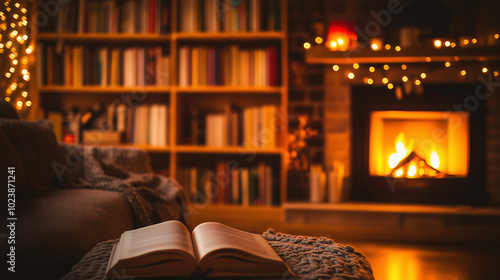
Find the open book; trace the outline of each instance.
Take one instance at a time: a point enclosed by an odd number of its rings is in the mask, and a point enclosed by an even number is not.
[[[117,274],[128,277],[183,276],[205,274],[210,277],[259,276],[281,276],[285,273],[293,275],[286,265],[261,235],[242,231],[214,222],[208,222],[198,225],[191,234],[180,221],[167,221],[161,223],[129,231],[123,233],[120,240],[114,247],[111,253],[106,273],[106,278],[114,278]]]

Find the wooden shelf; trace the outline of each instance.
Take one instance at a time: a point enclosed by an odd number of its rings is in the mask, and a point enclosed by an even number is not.
[[[96,94],[104,93],[115,94],[127,93],[138,92],[144,92],[156,94],[162,94],[170,92],[171,88],[167,86],[139,86],[135,87],[105,86],[84,86],[80,87],[64,86],[43,86],[39,88],[41,93],[50,93],[73,94],[79,94],[83,93]]]
[[[272,94],[281,94],[282,90],[282,87],[246,87],[240,86],[242,87],[224,86],[201,86],[199,87],[178,87],[177,90],[178,93],[187,94],[213,94],[222,93],[220,94],[234,93],[238,94],[239,93]]]
[[[187,153],[212,154],[238,154],[247,155],[253,153],[258,154],[281,155],[282,150],[278,148],[270,149],[261,148],[239,147],[215,147],[201,146],[181,145],[174,148],[176,152]]]
[[[387,50],[374,51],[370,49],[358,49],[358,52],[354,51],[349,51],[345,52],[339,51],[331,51],[323,47],[315,47],[305,51],[306,55],[306,62],[313,64],[341,64],[364,63],[426,63],[430,57],[430,62],[463,61],[489,61],[500,60],[500,46],[492,47],[449,48],[435,49],[403,49],[398,52],[393,49]]]
[[[90,42],[88,41],[107,43],[115,41],[120,41],[118,42],[127,41],[150,42],[166,42],[172,39],[170,34],[158,34],[136,33],[41,33],[37,35],[37,40],[43,40],[50,41],[61,40],[75,42]]]
[[[183,33],[173,33],[172,37],[179,40],[188,41],[229,41],[233,40],[242,41],[258,41],[281,40],[285,36],[283,32],[262,31],[264,32],[227,32],[209,33],[205,32]]]

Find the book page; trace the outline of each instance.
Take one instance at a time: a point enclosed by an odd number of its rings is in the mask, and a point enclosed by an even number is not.
[[[124,232],[120,240],[120,250],[118,253],[120,259],[127,258],[131,258],[155,251],[174,250],[178,250],[185,251],[195,259],[196,259],[193,248],[190,234],[186,227],[179,221],[167,221],[165,222],[130,231]]]
[[[195,244],[199,260],[203,259],[207,254],[220,249],[232,249],[241,250],[257,256],[263,258],[282,262],[279,257],[261,235],[247,232],[235,229],[216,222],[207,222],[197,226],[193,231],[192,237]]]

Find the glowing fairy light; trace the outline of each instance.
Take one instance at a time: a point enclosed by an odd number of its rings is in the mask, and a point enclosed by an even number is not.
[[[354,63],[353,66],[354,69],[359,69],[359,64],[358,63]]]
[[[383,83],[386,84],[387,84],[389,80],[387,80],[389,79],[384,77],[382,80]]]
[[[335,71],[339,71],[340,67],[337,65],[333,65],[332,69]]]
[[[310,43],[306,42],[303,44],[303,47],[306,49],[310,49],[311,46]]]
[[[373,73],[374,71],[375,73],[375,67],[371,66],[369,67],[369,71]]]
[[[355,76],[354,73],[350,72],[349,74],[348,72],[348,78],[350,79],[354,79]]]
[[[426,73],[421,73],[421,75],[420,75],[422,79],[425,79],[426,77]]]

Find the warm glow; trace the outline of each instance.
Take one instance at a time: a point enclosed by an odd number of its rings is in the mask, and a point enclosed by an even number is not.
[[[335,71],[338,71],[339,70],[339,66],[337,65],[333,65],[332,69]]]
[[[421,75],[420,75],[422,79],[425,79],[426,77],[426,73],[421,73]]]
[[[462,76],[465,76],[466,75],[466,71],[464,70],[462,70],[461,73]]]
[[[353,79],[355,77],[354,73],[350,72],[348,75],[348,77],[349,79]]]
[[[389,70],[390,66],[389,68],[389,65],[386,64],[383,66],[384,70],[387,70],[385,71]]]
[[[402,79],[403,82],[407,82],[408,81],[408,77],[407,76],[403,76]]]
[[[484,67],[483,66],[482,71],[483,73],[487,73],[488,72],[488,68]]]
[[[397,178],[398,177],[401,177],[403,174],[403,170],[402,169],[398,169],[395,174]]]
[[[407,173],[408,177],[414,177],[417,173],[417,167],[413,164],[409,166],[408,171]]]
[[[464,45],[468,45],[469,44],[469,40],[468,39],[464,39],[463,42]]]
[[[430,153],[429,163],[433,168],[438,169],[440,165],[440,160],[438,155],[436,151],[432,151],[431,155]]]
[[[451,45],[449,45],[453,48],[457,47],[456,46],[456,43],[455,42],[451,42]]]
[[[402,70],[406,70],[407,68],[406,64],[402,64],[401,67]]]
[[[305,49],[309,49],[311,47],[310,43],[306,42],[303,44],[303,46]]]
[[[434,41],[434,45],[436,48],[440,48],[442,45],[442,44],[441,40],[437,39],[435,40]]]
[[[344,44],[344,40],[341,38],[337,39],[338,46],[339,45],[343,45]]]
[[[431,57],[426,57],[426,61],[429,62],[433,61],[432,60]]]
[[[388,83],[388,78],[383,78],[382,81],[385,85],[386,84]]]
[[[373,73],[374,71],[375,73],[375,67],[371,66],[369,67],[369,71]]]
[[[448,67],[452,66],[451,65],[451,63],[449,62],[445,62],[445,66]]]
[[[370,121],[369,162],[369,168],[371,176],[387,176],[413,178],[425,177],[444,178],[448,176],[467,176],[469,165],[469,143],[468,139],[469,125],[469,114],[461,112],[404,111],[376,111],[371,113]]]
[[[380,49],[379,48],[378,44],[374,43],[371,45],[372,50],[376,51],[376,50]]]
[[[495,77],[499,75],[499,72],[498,71],[494,71],[493,74]]]
[[[472,44],[476,44],[477,42],[477,40],[478,39],[474,38],[471,40]]]
[[[386,50],[390,50],[391,49],[391,45],[390,44],[386,44],[385,47]]]
[[[358,63],[354,63],[353,66],[354,69],[359,69],[359,64]]]
[[[496,39],[499,39],[500,35],[498,33],[494,35],[495,40]]]
[[[395,49],[395,50],[399,52],[400,50],[401,52],[401,47],[400,46],[396,46]]]
[[[392,83],[388,83],[390,84],[387,84],[388,89],[393,89],[393,87],[394,87]]]
[[[449,41],[445,41],[444,45],[447,47],[450,47],[451,46],[451,42]]]
[[[318,44],[320,44],[324,41],[323,40],[322,38],[318,36],[318,37],[315,38],[315,42]]]
[[[331,43],[330,41],[330,46],[331,48],[335,48],[337,45],[338,44],[334,41],[332,41]]]
[[[421,81],[417,79],[416,79],[414,83],[415,83],[416,86],[419,86],[421,83]]]

